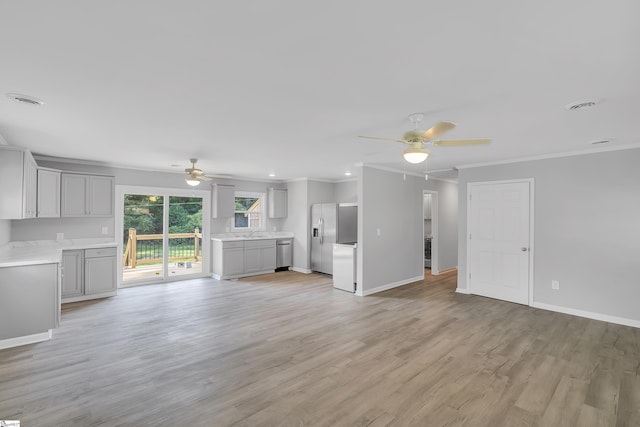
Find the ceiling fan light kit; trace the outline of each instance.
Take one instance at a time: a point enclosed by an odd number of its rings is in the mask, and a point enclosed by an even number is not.
[[[197,186],[199,185],[201,181],[194,179],[190,177],[189,177],[185,179],[186,183],[191,186]]]
[[[403,156],[406,161],[413,164],[418,164],[423,162],[427,159],[429,155],[429,151],[423,148],[421,143],[413,144],[411,148],[408,149],[403,152]]]

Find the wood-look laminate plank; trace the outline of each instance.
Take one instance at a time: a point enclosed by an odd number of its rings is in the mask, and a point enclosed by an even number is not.
[[[28,426],[136,426],[175,425],[206,426],[505,426],[581,425],[640,426],[640,330],[475,296],[456,294],[456,271],[363,298],[332,288],[330,276],[284,272],[228,281],[203,279],[123,289],[117,297],[64,305],[61,325],[51,341],[0,351],[0,419],[19,419]]]

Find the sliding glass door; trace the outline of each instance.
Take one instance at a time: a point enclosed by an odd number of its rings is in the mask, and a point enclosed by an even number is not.
[[[182,190],[162,190],[121,186],[118,190],[118,199],[120,203],[118,227],[121,231],[122,259],[120,282],[123,286],[204,276],[208,271],[208,240],[203,238],[208,231],[208,224],[202,220],[208,217],[209,193],[205,191]]]

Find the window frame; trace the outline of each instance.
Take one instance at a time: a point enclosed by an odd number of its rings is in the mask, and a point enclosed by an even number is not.
[[[251,231],[264,231],[266,227],[266,212],[265,208],[266,198],[266,193],[245,191],[234,191],[234,215],[231,219],[231,228],[234,232]],[[257,211],[259,215],[259,225],[256,227],[252,227],[249,225],[248,227],[236,227],[235,218],[236,213],[248,212],[246,211],[239,211],[235,210],[235,198],[254,198],[259,199],[260,203],[259,208]]]

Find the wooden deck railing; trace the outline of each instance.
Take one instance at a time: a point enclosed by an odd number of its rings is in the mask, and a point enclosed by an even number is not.
[[[162,246],[163,234],[157,234],[138,235],[136,229],[130,228],[127,241],[123,256],[123,266],[134,268],[139,264],[148,264],[162,262]],[[200,251],[201,247],[200,242],[202,235],[199,229],[196,227],[193,233],[172,233],[168,234],[169,242],[169,261],[192,260],[197,262],[201,260]],[[193,244],[186,245],[174,246],[172,248],[171,239],[193,239]],[[140,249],[138,242],[150,242],[159,240],[161,245],[146,245]],[[156,257],[159,253],[160,257]]]

